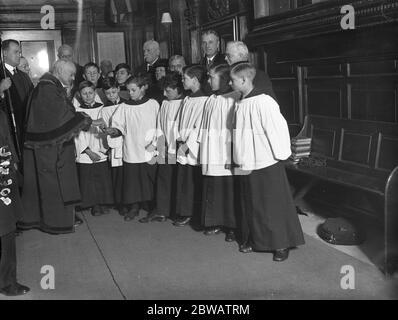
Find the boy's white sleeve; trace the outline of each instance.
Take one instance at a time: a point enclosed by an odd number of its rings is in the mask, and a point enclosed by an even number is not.
[[[75,138],[75,145],[77,157],[79,157],[89,146],[89,140],[87,136],[87,133],[83,131],[81,131]]]
[[[268,96],[267,97],[267,103],[258,103],[257,108],[261,118],[261,123],[271,147],[275,159],[280,160],[285,160],[289,158],[291,154],[291,144],[290,135],[287,123],[284,117],[280,112],[279,106],[275,100]]]
[[[126,118],[125,109],[121,105],[116,111],[113,116],[111,122],[111,127],[119,130],[123,136],[125,136],[127,132],[126,129]]]

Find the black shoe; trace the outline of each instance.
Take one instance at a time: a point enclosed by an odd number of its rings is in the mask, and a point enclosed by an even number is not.
[[[103,211],[101,207],[96,205],[97,206],[94,206],[91,210],[91,212],[92,216],[97,217],[97,216],[101,216],[103,213]]]
[[[167,217],[163,215],[156,215],[150,220],[153,222],[160,222],[162,223],[167,221]]]
[[[6,296],[17,296],[24,295],[30,291],[30,288],[29,288],[18,283],[17,283],[13,285],[10,285],[0,290],[0,293]]]
[[[185,226],[190,223],[191,219],[191,217],[182,217],[178,219],[172,224],[175,226],[180,227]]]
[[[74,227],[77,227],[83,224],[84,223],[82,219],[77,215],[75,215],[75,220]]]
[[[140,223],[149,223],[156,215],[156,213],[154,212],[149,212],[146,216],[140,219],[139,220]]]
[[[205,232],[204,230],[204,235],[210,236],[212,235],[216,235],[222,232],[221,228],[217,227],[213,227],[215,228],[208,228]]]
[[[139,214],[139,210],[135,209],[130,210],[126,215],[125,213],[124,220],[127,222],[134,220]]]
[[[108,207],[102,206],[101,207],[102,213],[103,215],[110,214],[110,209]]]
[[[121,216],[125,216],[128,212],[128,208],[127,208],[124,206],[121,206],[117,207],[117,209],[119,213]]]
[[[253,252],[253,250],[251,246],[244,244],[246,245],[240,245],[239,247],[239,251],[243,253],[249,253]]]
[[[279,249],[274,251],[273,261],[281,262],[287,259],[289,255],[289,249]]]
[[[225,240],[227,242],[234,242],[236,241],[236,237],[234,231],[229,231],[226,233]]]

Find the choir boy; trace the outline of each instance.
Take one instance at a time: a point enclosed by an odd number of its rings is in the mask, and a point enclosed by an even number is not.
[[[225,241],[230,242],[235,241],[236,217],[239,206],[235,189],[235,180],[233,175],[231,147],[234,111],[235,102],[239,97],[239,92],[233,92],[230,86],[230,69],[228,65],[222,64],[211,68],[209,72],[209,83],[213,93],[207,101],[205,107],[197,141],[200,145],[200,162],[202,167],[203,181],[202,212],[201,224],[205,227],[204,235],[211,235],[218,234],[224,229],[226,236]],[[187,145],[192,151],[196,146]]]
[[[196,65],[184,68],[183,80],[184,90],[191,90],[191,94],[187,97],[184,100],[179,113],[177,139],[178,143],[177,156],[177,196],[176,213],[178,217],[174,223],[175,226],[185,226],[190,222],[192,217],[196,218],[194,225],[199,224],[202,192],[202,176],[198,156],[199,152],[198,148],[189,151],[188,144],[190,140],[196,141],[197,137],[197,130],[201,123],[205,103],[209,97],[202,91],[202,87],[206,78],[206,72],[202,66]]]
[[[253,83],[256,73],[254,66],[244,62],[233,67],[231,71],[231,80],[232,88],[242,94],[242,99],[236,103],[235,109],[234,132],[233,139],[234,161],[245,174],[239,176],[240,191],[243,211],[241,225],[242,240],[240,246],[240,252],[247,253],[253,250],[260,251],[271,251],[274,255],[274,261],[282,261],[288,259],[289,249],[304,244],[303,234],[293,201],[283,162],[291,155],[289,130],[286,121],[280,112],[277,102],[270,96],[262,93],[261,89],[254,87]]]
[[[176,132],[177,128],[176,123],[178,112],[181,106],[184,97],[183,92],[182,76],[177,72],[170,72],[164,79],[164,96],[168,99],[163,101],[162,105],[159,112],[157,120],[157,130],[156,139],[151,146],[157,148],[158,154],[158,169],[156,181],[156,206],[155,210],[139,221],[145,223],[152,221],[164,222],[168,218],[172,219],[175,212],[176,186]]]
[[[95,96],[95,101],[98,103],[105,104],[106,100],[105,94],[104,93],[102,89],[98,87],[98,82],[100,78],[101,74],[100,73],[100,69],[97,64],[96,64],[92,62],[88,62],[83,68],[83,75],[84,79],[93,83],[96,89],[95,90],[96,95]],[[83,102],[79,92],[78,90],[75,94],[73,101],[75,108],[80,106]]]
[[[119,137],[113,138],[107,135],[107,142],[110,149],[110,156],[114,197],[116,207],[122,216],[126,213],[125,209],[122,204],[122,198],[123,166],[123,159],[122,155],[123,147],[123,137]],[[106,127],[111,127],[113,116],[121,104],[127,101],[119,96],[120,90],[119,86],[115,78],[104,78],[102,82],[102,86],[107,99],[104,107],[101,112],[101,118],[103,118]]]
[[[159,109],[159,105],[157,101],[146,97],[146,91],[148,88],[148,81],[147,77],[138,76],[129,78],[126,83],[131,99],[125,103],[121,104],[113,116],[111,128],[106,129],[107,134],[113,137],[123,136],[123,187],[122,200],[124,205],[128,207],[128,211],[124,216],[124,221],[131,221],[139,214],[139,210],[154,199],[154,187],[156,175],[156,165],[152,164],[155,151],[147,151],[147,147],[152,143],[156,133],[156,122]]]
[[[91,126],[88,131],[83,131],[75,138],[76,154],[76,161],[78,164],[79,182],[82,196],[81,208],[86,209],[91,208],[91,212],[93,216],[98,216],[109,212],[106,206],[113,204],[114,200],[113,195],[111,174],[108,162],[106,138],[98,126]],[[88,81],[83,81],[79,86],[79,91],[83,102],[80,106],[76,108],[76,112],[83,112],[91,117],[92,121],[100,121],[103,105],[99,103],[95,102],[95,85]]]
[[[127,80],[131,77],[132,73],[132,71],[129,65],[125,63],[121,63],[116,66],[116,67],[114,71],[114,75],[119,85],[120,90],[119,95],[122,99],[128,100],[130,99],[130,95],[128,91],[126,86],[127,84]]]

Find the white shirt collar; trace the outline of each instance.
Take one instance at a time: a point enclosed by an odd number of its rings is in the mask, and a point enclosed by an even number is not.
[[[210,58],[208,56],[207,59],[209,62],[212,62],[217,54],[215,54],[215,55]]]
[[[156,60],[151,63],[152,64],[147,63],[148,66],[152,66],[159,60],[159,56]]]
[[[6,63],[5,62],[5,66],[9,72],[13,75],[14,75],[14,70],[17,68],[15,67],[14,67]]]

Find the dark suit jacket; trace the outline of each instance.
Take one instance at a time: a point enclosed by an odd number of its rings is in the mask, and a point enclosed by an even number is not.
[[[27,74],[21,71],[19,71],[13,75],[6,69],[6,76],[11,78],[12,84],[8,92],[9,92],[14,111],[17,129],[17,132],[20,145],[22,145],[24,130],[24,126],[26,114],[27,105],[29,97],[34,87],[32,82]],[[7,107],[9,113],[8,101],[6,98],[5,100],[8,108]]]
[[[76,70],[75,79],[73,83],[73,87],[71,91],[71,96],[72,100],[77,91],[78,93],[79,84],[83,81],[85,80],[83,76],[84,74],[84,67],[76,63],[75,62]]]
[[[225,55],[219,52],[216,55],[212,61],[211,65],[207,63],[207,57],[203,57],[200,63],[203,67],[204,66],[209,72],[210,68],[223,64],[227,64],[226,60],[225,59]]]
[[[258,69],[256,71],[256,76],[253,83],[255,87],[263,92],[264,94],[269,95],[277,101],[277,98],[273,89],[273,87],[270,79],[267,73],[262,70]]]
[[[166,59],[161,59],[159,58],[153,65],[149,67],[149,71],[147,68],[147,63],[145,63],[136,69],[135,75],[136,74],[149,74],[150,76],[151,83],[147,92],[146,97],[150,98],[157,100],[161,105],[161,103],[163,99],[163,91],[160,87],[160,85],[156,79],[155,75],[156,69],[159,66],[166,66],[166,71],[167,69],[168,60]]]
[[[137,68],[134,73],[137,74],[141,74],[148,73],[155,77],[156,68],[159,66],[166,66],[166,70],[167,69],[168,61],[167,59],[161,59],[159,58],[153,65],[149,67],[149,71],[147,68],[147,64],[146,62]]]

